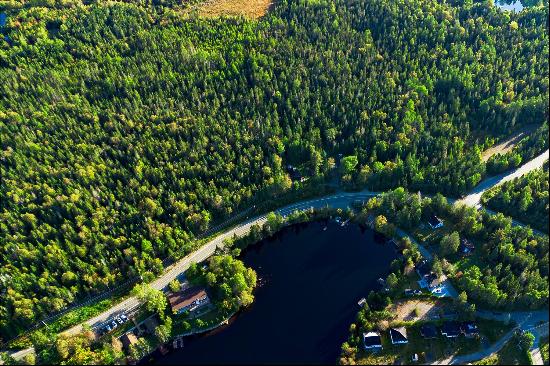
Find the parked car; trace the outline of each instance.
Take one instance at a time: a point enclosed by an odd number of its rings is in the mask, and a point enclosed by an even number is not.
[[[128,321],[128,317],[124,314],[120,315],[120,317],[123,321],[124,322]]]
[[[104,329],[106,332],[110,332],[112,329],[112,328],[108,323],[104,328]]]
[[[116,317],[115,319],[118,323],[122,325],[124,322],[120,317]]]
[[[114,320],[110,323],[110,324],[113,330],[114,329],[118,327],[118,326],[117,322]]]

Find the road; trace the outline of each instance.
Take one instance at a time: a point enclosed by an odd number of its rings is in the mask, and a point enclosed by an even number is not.
[[[456,201],[458,203],[463,203],[469,206],[480,207],[480,200],[483,193],[492,188],[500,185],[506,182],[522,176],[535,169],[542,167],[545,161],[549,159],[549,151],[548,149],[538,156],[512,171],[503,173],[486,179],[484,180],[472,190],[470,194],[461,199]]]
[[[501,312],[496,312],[480,310],[476,312],[477,316],[482,318],[501,321],[514,321],[517,325],[516,327],[487,348],[477,352],[465,355],[457,356],[453,356],[437,361],[433,364],[441,365],[456,364],[465,364],[486,358],[498,352],[513,336],[515,331],[518,329],[531,332],[535,337],[534,345],[531,354],[535,353],[535,357],[540,357],[540,350],[537,355],[539,341],[540,337],[547,335],[549,326],[549,315],[547,310],[533,311]],[[541,360],[533,358],[533,364],[539,364]]]
[[[201,262],[213,255],[216,249],[223,247],[225,239],[231,238],[235,235],[240,237],[246,235],[250,230],[253,225],[263,225],[266,221],[266,215],[262,215],[254,218],[249,219],[237,226],[219,235],[194,252],[179,261],[167,269],[162,276],[151,283],[152,287],[160,290],[166,287],[174,279],[190,267],[191,264]],[[303,210],[309,208],[321,208],[327,206],[344,209],[350,205],[354,200],[366,200],[381,193],[378,192],[363,191],[355,193],[340,193],[330,196],[306,201],[286,206],[275,211],[284,217],[296,210]],[[139,302],[137,298],[133,296],[121,302],[99,315],[88,320],[84,323],[94,328],[115,316],[123,313],[138,306]],[[82,331],[82,324],[80,324],[61,333],[64,334],[74,334]]]
[[[223,247],[224,240],[235,235],[240,236],[247,234],[252,226],[256,224],[261,226],[266,220],[266,214],[250,219],[219,235],[191,254],[183,258],[173,265],[167,268],[163,275],[151,283],[152,287],[159,290],[164,288],[174,279],[186,270],[191,264],[203,261],[215,253],[216,248]],[[346,193],[339,193],[329,196],[305,201],[286,206],[275,211],[284,217],[296,210],[302,210],[310,208],[321,208],[327,206],[345,209],[355,200],[366,200],[381,193],[366,191]],[[545,152],[522,166],[510,172],[486,179],[474,188],[472,192],[463,199],[455,202],[478,207],[481,196],[486,190],[525,174],[540,167],[548,157],[549,151]],[[117,304],[108,310],[84,322],[61,333],[69,335],[81,332],[83,323],[95,328],[112,317],[136,308],[139,304],[137,298],[132,296]],[[19,358],[34,351],[32,347],[10,354]],[[432,256],[419,244],[419,248],[423,255]]]

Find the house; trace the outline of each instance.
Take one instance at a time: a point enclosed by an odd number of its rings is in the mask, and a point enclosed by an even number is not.
[[[420,288],[426,288],[432,290],[440,286],[442,279],[435,274],[431,269],[431,265],[425,260],[415,266],[417,274],[419,275],[420,279],[418,282]]]
[[[468,256],[472,254],[472,253],[475,249],[475,245],[467,239],[462,237],[459,248],[459,252],[461,256]]]
[[[431,266],[427,260],[424,260],[419,263],[415,265],[415,269],[420,278],[422,278],[427,275],[431,273]]]
[[[297,168],[291,165],[287,165],[287,170],[292,181],[298,181],[302,182],[306,180],[305,177],[303,177]]]
[[[145,331],[149,333],[150,334],[154,334],[155,331],[159,324],[158,323],[156,319],[156,316],[152,316],[148,318],[143,322],[144,328],[145,326]]]
[[[458,337],[461,333],[461,328],[459,323],[455,321],[447,321],[449,322],[444,322],[441,328],[441,334],[448,338],[454,338]]]
[[[420,331],[421,336],[426,339],[430,339],[437,338],[438,334],[436,326],[428,323],[421,326]]]
[[[401,327],[397,328],[390,328],[390,331],[389,331],[392,344],[404,344],[408,343],[407,335],[407,331],[405,327]]]
[[[440,219],[435,215],[431,215],[428,221],[429,226],[433,229],[437,229],[438,228],[443,227],[443,221]]]
[[[191,312],[201,307],[210,303],[210,300],[205,290],[205,289],[195,286],[175,293],[169,293],[167,297],[170,304],[172,310],[174,314],[180,314],[186,311],[190,311]]]
[[[479,334],[479,333],[477,325],[473,322],[463,322],[461,325],[461,330],[464,335],[469,338],[474,338],[480,335]]]
[[[426,285],[426,288],[432,290],[440,286],[443,280],[434,273],[432,271],[430,274],[424,277],[424,281]]]
[[[125,349],[129,349],[131,345],[138,343],[138,339],[133,332],[129,332],[127,333],[126,333],[120,337],[120,340],[122,344]]]
[[[380,334],[381,333],[372,331],[367,333],[363,333],[363,343],[366,350],[377,350],[382,349],[382,346]]]

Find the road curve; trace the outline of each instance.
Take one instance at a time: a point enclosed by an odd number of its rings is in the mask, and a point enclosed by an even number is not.
[[[231,238],[235,235],[240,236],[246,235],[254,224],[262,225],[266,220],[266,214],[248,220],[218,236],[168,268],[163,275],[151,283],[153,288],[162,289],[171,281],[187,269],[191,263],[201,262],[214,254],[216,247],[223,247],[223,241],[227,238]],[[485,191],[541,167],[548,158],[550,150],[546,151],[515,170],[486,179],[473,189],[471,193],[455,202],[478,207],[481,196]],[[327,206],[334,208],[347,208],[354,200],[366,200],[381,193],[366,191],[347,193],[338,193],[330,196],[304,201],[286,206],[274,211],[285,216],[296,210],[301,210],[309,208],[321,208]],[[139,304],[137,298],[132,296],[115,305],[108,310],[86,321],[61,333],[68,335],[81,332],[83,323],[94,328],[116,315],[135,309]],[[21,357],[33,351],[33,347],[11,354]]]
[[[240,237],[246,235],[250,230],[253,225],[263,225],[266,221],[266,215],[262,215],[254,218],[249,219],[237,226],[219,235],[195,251],[168,268],[161,276],[151,283],[152,287],[160,290],[166,287],[169,283],[183,272],[188,269],[191,264],[203,261],[213,255],[217,247],[223,247],[223,243],[225,239],[231,238],[235,235]],[[327,206],[344,209],[350,205],[354,200],[366,200],[381,193],[378,192],[363,191],[355,193],[339,193],[329,196],[310,200],[289,205],[274,211],[285,217],[296,210],[302,210],[310,208],[321,208]],[[114,316],[133,309],[140,305],[136,297],[132,296],[115,305],[108,310],[84,322],[93,328],[103,323]],[[82,331],[82,323],[61,333],[69,335],[77,333]]]

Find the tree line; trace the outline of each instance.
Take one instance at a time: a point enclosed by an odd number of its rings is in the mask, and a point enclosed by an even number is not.
[[[280,1],[259,22],[240,18],[201,19],[191,15],[183,16],[169,6],[128,3],[95,3],[76,6],[40,2],[19,6],[1,5],[8,15],[0,50],[0,128],[1,134],[0,235],[0,334],[8,338],[43,317],[137,274],[149,280],[162,271],[162,258],[179,258],[193,250],[193,238],[209,226],[262,199],[277,199],[300,184],[289,175],[288,165],[296,166],[302,175],[316,181],[325,180],[339,162],[339,155],[355,157],[345,160],[342,182],[380,190],[404,186],[410,189],[459,195],[476,185],[487,172],[480,154],[487,138],[503,137],[529,123],[541,126],[548,117],[548,7],[532,8],[517,14],[501,11],[487,3],[444,3],[434,0]],[[547,138],[541,137],[541,146],[548,146]]]

